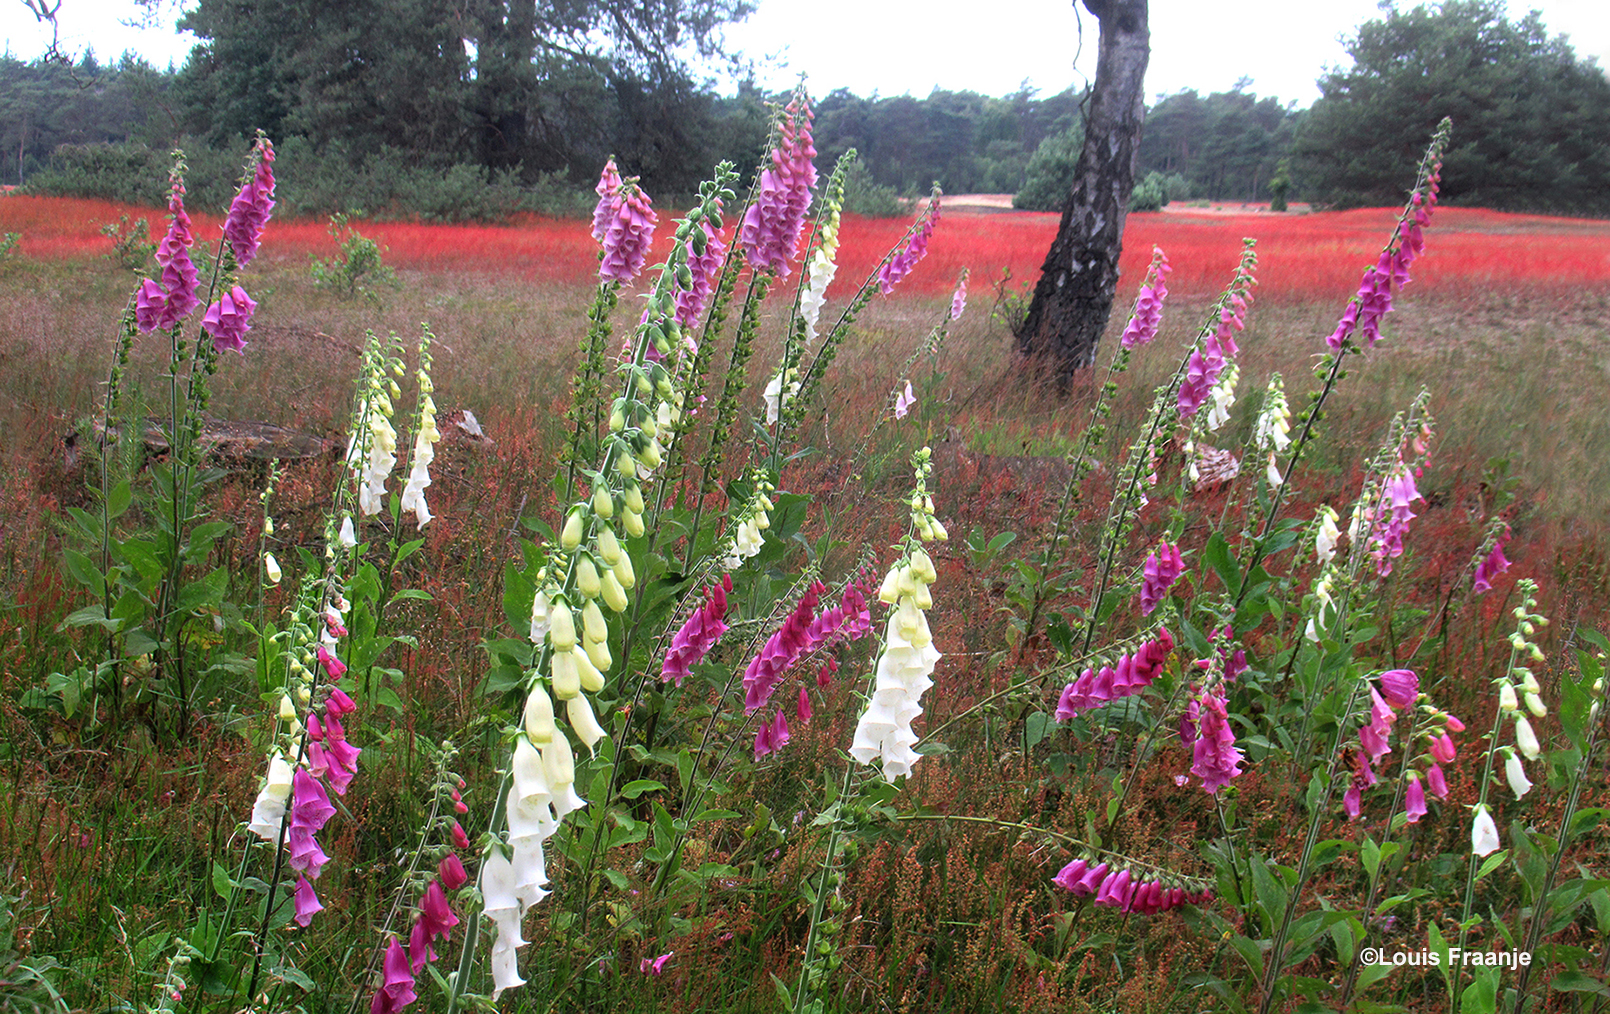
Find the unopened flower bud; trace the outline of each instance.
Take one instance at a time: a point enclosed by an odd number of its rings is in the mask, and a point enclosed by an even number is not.
[[[272,516],[265,516],[263,530],[263,534],[266,536],[272,536],[274,532],[274,522]]]
[[[619,433],[624,430],[626,421],[624,412],[621,404],[617,402],[611,413],[609,420],[609,427],[612,433]]]
[[[630,538],[640,538],[644,535],[645,529],[641,513],[629,508],[624,511],[622,520],[623,528]]]
[[[552,701],[539,683],[532,688],[525,704],[523,716],[526,735],[534,744],[545,744],[552,741],[556,731]]]
[[[576,636],[573,615],[569,606],[563,602],[554,605],[550,613],[550,622],[549,637],[552,648],[557,652],[568,652],[576,646]]]
[[[280,718],[289,721],[297,719],[297,711],[289,696],[282,693],[280,700],[278,713]]]
[[[614,464],[618,475],[623,479],[635,479],[637,474],[637,462],[634,454],[624,447],[622,451],[617,457]]]
[[[554,651],[551,661],[550,677],[555,697],[561,700],[567,700],[577,695],[581,688],[579,671],[576,664],[575,653],[571,651]]]
[[[560,541],[561,548],[567,552],[573,551],[579,547],[583,538],[584,523],[581,512],[573,509],[568,515],[561,532]]]
[[[606,621],[594,597],[583,607],[582,614],[584,639],[589,642],[608,641],[608,629]]]
[[[596,567],[590,557],[584,556],[577,562],[576,573],[576,587],[582,596],[588,599],[595,599],[600,593],[601,588],[599,574]]]
[[[1499,704],[1502,711],[1511,712],[1518,710],[1519,704],[1514,686],[1506,680],[1499,687]]]
[[[601,672],[607,672],[612,664],[613,660],[608,647],[607,641],[590,641],[584,640],[585,653],[594,666]]]
[[[628,555],[623,554],[613,569],[613,575],[623,589],[629,590],[635,586],[635,571],[631,559]]]
[[[930,526],[934,540],[943,542],[948,540],[948,531],[936,517],[930,521]]]
[[[1538,694],[1529,692],[1523,695],[1523,701],[1527,710],[1534,716],[1541,718],[1547,716],[1547,707]]]
[[[893,606],[899,599],[900,576],[905,568],[894,568],[887,573],[880,588],[878,597],[881,602]]]
[[[645,511],[645,506],[640,487],[636,481],[629,481],[626,485],[623,495],[623,502],[626,509],[641,514]]]
[[[581,689],[588,693],[596,693],[603,689],[605,682],[604,677],[592,663],[590,657],[584,652],[574,650],[571,654],[575,661]]]
[[[606,520],[612,517],[614,512],[614,505],[613,498],[606,487],[600,485],[594,492],[592,499],[593,510],[597,516]]]
[[[612,570],[604,574],[602,580],[602,600],[610,610],[619,613],[624,612],[629,604],[624,589]]]
[[[1531,645],[1531,658],[1535,661],[1540,662],[1545,661],[1546,657],[1540,647],[1534,644],[1535,645]]]
[[[609,526],[601,526],[597,538],[598,553],[606,566],[613,567],[623,555],[618,540]]]
[[[282,576],[282,572],[280,566],[272,553],[269,553],[264,555],[264,569],[265,575],[270,583],[276,584],[280,583]]]

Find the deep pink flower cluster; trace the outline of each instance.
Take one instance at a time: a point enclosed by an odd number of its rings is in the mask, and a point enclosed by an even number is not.
[[[871,631],[871,617],[865,589],[862,585],[863,577],[846,584],[839,604],[825,610],[812,621],[807,631],[807,640],[803,651],[813,651],[835,639],[855,640]]]
[[[434,943],[449,940],[451,929],[460,923],[448,900],[446,892],[456,891],[469,881],[461,859],[455,852],[450,852],[438,863],[438,876],[431,881],[420,901],[419,911],[411,932],[407,951],[395,937],[389,945],[385,961],[383,984],[372,999],[371,1014],[382,1014],[399,1011],[415,1002],[415,978],[427,963],[437,960]],[[454,848],[465,848],[468,844],[459,825],[454,822]],[[453,792],[456,801],[459,793]]]
[[[926,254],[928,244],[941,216],[941,193],[936,189],[932,196],[928,210],[906,247],[882,266],[877,274],[881,293],[888,296],[897,284],[913,270]]]
[[[197,295],[198,273],[188,253],[193,241],[190,220],[183,206],[184,186],[176,179],[171,187],[169,204],[170,218],[169,229],[156,249],[155,258],[162,269],[161,284],[149,279],[143,281],[136,295],[136,322],[142,331],[169,330],[175,327],[200,304]]]
[[[1235,734],[1228,721],[1226,700],[1220,683],[1215,689],[1191,700],[1181,724],[1182,737],[1192,748],[1193,760],[1191,774],[1201,779],[1205,790],[1212,795],[1242,773],[1240,765],[1244,755],[1235,744]]]
[[[286,839],[290,867],[301,874],[294,898],[296,909],[294,918],[303,928],[309,924],[314,913],[322,909],[310,881],[318,878],[329,857],[320,848],[314,836],[336,812],[323,786],[306,768],[298,768],[293,777],[292,787],[293,797],[291,817]]]
[[[1209,631],[1210,644],[1222,641],[1217,650],[1222,662],[1224,680],[1232,682],[1249,667],[1246,657],[1245,650],[1235,645],[1233,629],[1228,625],[1217,631]],[[1197,660],[1194,664],[1198,669],[1207,670],[1212,667],[1212,659],[1205,658]]]
[[[1127,350],[1147,344],[1156,336],[1160,326],[1163,304],[1167,296],[1166,277],[1172,269],[1161,249],[1154,247],[1154,257],[1146,279],[1138,293],[1133,313],[1120,339],[1121,346]]]
[[[652,202],[637,184],[636,178],[622,180],[612,160],[606,164],[597,189],[601,199],[595,209],[593,236],[602,244],[603,252],[599,273],[602,279],[628,284],[641,272],[652,244],[657,217],[651,206]]]
[[[1383,515],[1374,517],[1367,543],[1371,554],[1375,558],[1378,576],[1387,577],[1392,571],[1392,561],[1402,554],[1409,523],[1416,515],[1410,507],[1413,500],[1423,500],[1416,487],[1412,470],[1400,461],[1386,481],[1382,498],[1387,508]]]
[[[1104,666],[1098,671],[1088,668],[1074,682],[1067,685],[1061,694],[1055,714],[1057,723],[1068,721],[1082,711],[1094,709],[1112,700],[1137,694],[1151,684],[1161,672],[1175,643],[1167,628],[1160,628],[1155,638],[1147,642],[1135,653],[1123,656],[1116,667]]]
[[[1187,362],[1186,374],[1178,394],[1178,404],[1180,416],[1187,419],[1193,417],[1208,398],[1228,362],[1240,353],[1234,334],[1244,329],[1249,297],[1239,288],[1233,288],[1225,305],[1220,308],[1220,318],[1214,333],[1205,340],[1201,348],[1193,351]]]
[[[1214,897],[1209,890],[1190,891],[1180,887],[1165,887],[1162,881],[1137,878],[1127,869],[1115,868],[1104,862],[1093,864],[1084,859],[1077,859],[1064,867],[1053,879],[1054,883],[1080,897],[1095,895],[1095,904],[1113,907],[1125,912],[1152,914],[1173,909],[1188,903],[1198,905]]]
[[[1140,594],[1142,615],[1149,616],[1162,600],[1173,583],[1183,571],[1183,561],[1177,545],[1163,543],[1150,554],[1143,568],[1143,583]]]
[[[1490,553],[1477,568],[1472,587],[1477,594],[1484,593],[1491,590],[1493,580],[1505,572],[1512,563],[1504,556],[1503,546],[1509,535],[1508,529],[1495,543]]]
[[[275,182],[272,170],[274,155],[272,145],[266,137],[258,141],[259,160],[252,179],[243,185],[231,204],[223,229],[224,236],[234,253],[236,264],[244,268],[255,257],[262,233],[275,205],[273,198]]]
[[[693,285],[691,289],[678,289],[675,297],[676,303],[675,318],[684,328],[691,329],[698,326],[708,305],[726,256],[726,246],[707,221],[700,224],[706,238],[703,255],[696,252],[691,241],[687,244],[688,265]]]
[[[1398,713],[1413,709],[1420,698],[1418,675],[1410,670],[1390,670],[1381,674],[1370,688],[1371,704],[1369,719],[1359,729],[1359,747],[1350,751],[1354,773],[1350,785],[1343,798],[1343,806],[1350,819],[1358,819],[1361,810],[1362,792],[1379,781],[1374,763],[1391,751],[1388,739]],[[1410,771],[1405,789],[1405,811],[1409,822],[1416,822],[1427,812],[1425,792],[1428,787],[1435,798],[1447,798],[1448,792],[1445,775],[1440,765],[1452,762],[1456,756],[1456,748],[1449,731],[1463,731],[1464,725],[1452,716],[1445,716],[1443,729],[1426,732],[1427,746],[1432,762],[1423,774]]]
[[[1440,179],[1440,163],[1432,168],[1426,191],[1413,194],[1410,206],[1398,223],[1391,242],[1375,264],[1367,268],[1355,299],[1349,303],[1335,331],[1326,340],[1332,350],[1340,350],[1348,337],[1355,332],[1363,335],[1369,348],[1379,339],[1381,322],[1392,309],[1392,292],[1410,281],[1409,268],[1424,249],[1423,229],[1429,225],[1431,212],[1436,203]]]
[[[747,667],[744,677],[746,714],[752,714],[766,705],[784,672],[809,645],[811,625],[820,596],[827,588],[818,580],[812,584],[792,612]]]
[[[816,153],[812,136],[812,112],[807,98],[801,92],[786,108],[779,124],[779,138],[771,153],[771,166],[763,171],[757,185],[757,193],[739,226],[737,240],[754,271],[773,270],[781,277],[787,278],[812,199],[811,190],[818,178],[813,162]]]
[[[362,751],[348,742],[339,716],[356,711],[356,706],[344,692],[335,687],[327,700],[323,722],[317,715],[309,715],[307,722],[308,737],[307,758],[308,767],[313,774],[326,778],[338,794],[344,795],[356,772],[357,760]]]
[[[623,182],[612,157],[606,162],[595,190],[600,198],[594,209],[592,236],[596,242],[603,243],[609,225],[616,213],[615,202],[622,187]]]
[[[712,585],[705,590],[705,601],[688,619],[674,636],[662,667],[662,681],[674,681],[679,687],[693,665],[701,662],[722,635],[729,629],[724,619],[728,607],[727,594],[731,591],[732,581],[729,573],[720,583]]]
[[[257,306],[241,286],[237,285],[206,309],[201,328],[212,337],[215,348],[233,350],[243,355],[245,346],[244,334],[251,329],[251,320]]]
[[[770,753],[781,750],[791,739],[790,729],[785,714],[779,707],[771,721],[762,721],[757,730],[754,746],[754,759],[758,760]]]

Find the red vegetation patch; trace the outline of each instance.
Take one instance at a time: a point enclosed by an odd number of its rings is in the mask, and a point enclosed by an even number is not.
[[[1123,261],[1126,281],[1138,285],[1154,244],[1164,247],[1174,267],[1169,286],[1177,296],[1209,296],[1221,290],[1234,270],[1243,236],[1259,239],[1260,297],[1289,300],[1346,299],[1389,235],[1396,209],[1373,209],[1305,214],[1227,213],[1188,209],[1131,215]],[[1442,208],[1437,213],[1410,293],[1458,297],[1502,287],[1559,290],[1610,284],[1610,222],[1497,213],[1478,209]],[[391,222],[359,223],[360,230],[384,246],[387,263],[405,269],[484,273],[531,281],[586,282],[594,277],[597,251],[586,222],[532,216],[499,226]],[[929,255],[901,290],[931,296],[948,292],[962,266],[973,269],[975,291],[1009,267],[1015,280],[1034,280],[1058,222],[1053,213],[948,213],[934,235]],[[147,219],[154,239],[165,228],[162,212],[93,200],[16,196],[0,199],[0,231],[22,232],[21,255],[51,260],[95,256],[110,249],[99,228],[124,214]],[[846,217],[842,232],[840,286],[857,283],[906,232],[907,220]],[[337,249],[323,222],[275,220],[263,248],[270,259],[333,255]],[[221,216],[193,213],[198,237],[209,238],[221,227]],[[667,253],[669,228],[663,227],[651,261]]]

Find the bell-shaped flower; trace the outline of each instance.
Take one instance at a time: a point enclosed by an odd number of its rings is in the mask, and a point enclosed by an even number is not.
[[[1483,804],[1477,804],[1472,825],[1472,853],[1484,857],[1502,847],[1497,826],[1491,814]]]
[[[539,681],[532,688],[527,697],[523,712],[523,724],[526,735],[533,744],[545,744],[552,741],[557,732],[553,702]]]
[[[557,736],[555,742],[542,748],[541,752],[550,788],[553,793],[553,807],[556,817],[562,820],[565,815],[586,805],[586,801],[576,793],[574,774],[574,758],[569,741]]]
[[[598,722],[585,695],[578,695],[567,702],[567,720],[578,736],[591,752],[596,753],[595,744],[608,735]]]
[[[270,759],[266,780],[255,802],[248,829],[266,841],[278,841],[293,783],[293,773],[289,765],[280,754],[276,753]]]
[[[294,912],[293,921],[305,929],[311,922],[313,916],[324,908],[317,896],[313,886],[305,875],[298,879],[294,894]]]
[[[1517,799],[1522,798],[1532,787],[1532,783],[1527,776],[1521,758],[1512,752],[1507,752],[1505,767],[1506,778]]]
[[[416,1001],[415,983],[407,953],[400,942],[393,937],[388,947],[384,962],[384,982],[372,1001],[371,1014],[395,1014]]]
[[[1540,745],[1529,721],[1524,715],[1517,715],[1515,722],[1515,734],[1516,746],[1528,760],[1536,760],[1541,754]]]

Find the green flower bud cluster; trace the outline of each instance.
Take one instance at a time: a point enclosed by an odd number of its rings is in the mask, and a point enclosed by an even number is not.
[[[1541,747],[1528,715],[1539,719],[1547,716],[1548,710],[1541,696],[1541,686],[1530,667],[1514,663],[1522,660],[1540,662],[1546,659],[1541,647],[1530,639],[1538,629],[1548,625],[1548,617],[1536,612],[1536,583],[1524,579],[1517,587],[1522,596],[1522,604],[1513,610],[1516,626],[1509,639],[1512,649],[1512,662],[1506,673],[1493,681],[1498,689],[1500,712],[1513,721],[1516,748],[1529,760],[1536,760],[1541,754]]]

